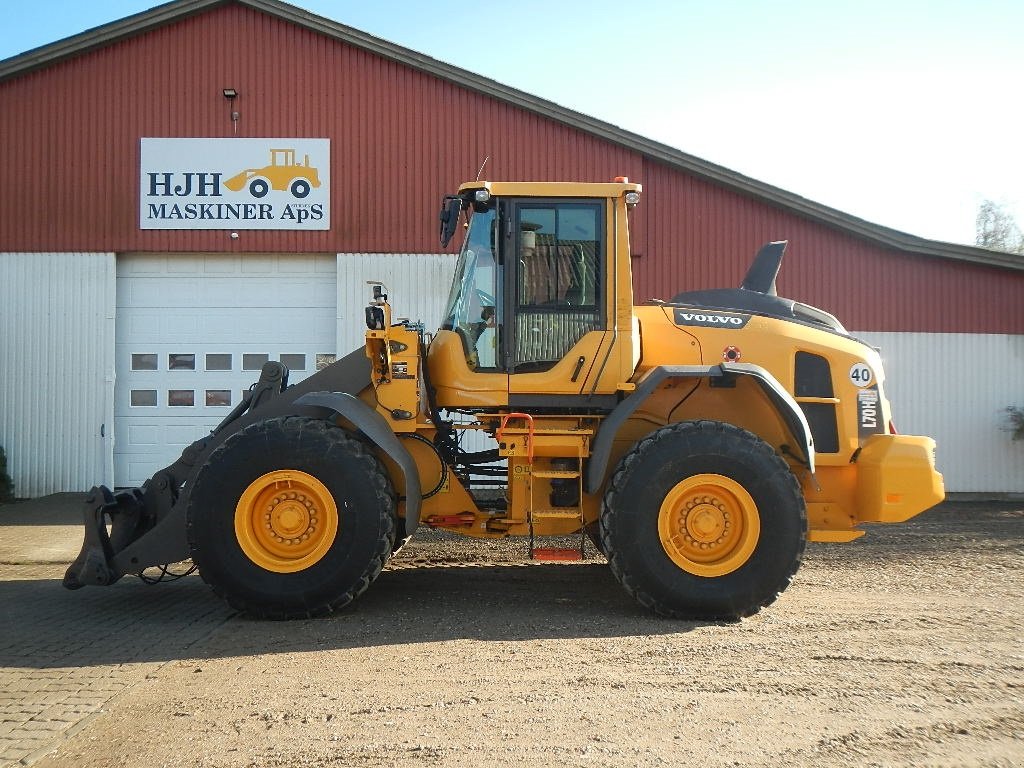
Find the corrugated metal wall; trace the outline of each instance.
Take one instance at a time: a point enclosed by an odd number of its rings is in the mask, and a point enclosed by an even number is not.
[[[895,425],[901,433],[930,435],[937,441],[937,462],[945,477],[947,492],[1024,492],[1024,442],[1015,442],[1004,428],[1007,423],[1005,409],[1009,406],[1024,407],[1024,335],[898,333],[863,332],[856,335],[881,349],[887,377],[885,388],[893,407]]]
[[[386,284],[396,323],[401,317],[423,322],[427,332],[432,333],[439,327],[444,306],[450,289],[456,263],[456,256],[452,254],[354,253],[340,253],[337,257],[338,303],[338,355],[342,356],[353,350],[364,346],[366,329],[364,309],[368,304],[373,291],[366,281],[379,281]]]
[[[907,255],[886,249],[698,179],[595,136],[246,7],[227,5],[0,83],[0,134],[19,151],[10,155],[0,181],[0,250],[162,252],[364,252],[422,253],[436,250],[436,209],[441,195],[475,174],[483,158],[491,157],[484,174],[487,178],[602,181],[621,174],[645,184],[645,196],[633,219],[637,300],[690,289],[738,284],[756,248],[766,240],[788,238],[792,246],[779,283],[782,293],[835,312],[848,326],[884,331],[1024,333],[1024,273]],[[139,231],[138,226],[139,137],[232,136],[231,108],[240,112],[237,135],[325,137],[332,139],[332,230],[328,232],[241,232],[237,241],[218,231]],[[232,108],[221,93],[228,85],[240,92]]]
[[[18,496],[32,497],[60,491],[80,491],[100,482],[112,483],[113,475],[111,444],[113,417],[115,260],[113,253],[0,253],[0,441],[9,456],[9,469]]]

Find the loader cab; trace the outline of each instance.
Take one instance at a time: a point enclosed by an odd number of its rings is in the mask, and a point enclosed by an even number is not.
[[[428,352],[429,372],[441,406],[459,407],[488,406],[601,409],[615,404],[622,384],[632,375],[639,347],[633,326],[627,212],[639,196],[639,184],[494,183],[479,182],[465,185],[442,208],[442,242],[462,228],[465,234],[441,326]]]

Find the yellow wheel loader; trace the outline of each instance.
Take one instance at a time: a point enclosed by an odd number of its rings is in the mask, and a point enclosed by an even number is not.
[[[630,211],[640,202],[641,186],[618,178],[614,183],[467,183],[441,203],[441,244],[466,231],[440,328],[430,335],[420,323],[394,322],[385,286],[376,284],[366,313],[366,346],[292,387],[282,364],[269,362],[241,404],[208,436],[189,447],[177,461],[134,490],[93,489],[86,503],[84,548],[65,576],[65,586],[110,585],[122,576],[191,558],[205,581],[231,605],[254,616],[279,619],[320,615],[357,599],[420,524],[477,538],[524,537],[534,558],[578,559],[588,537],[607,558],[614,576],[643,606],[670,617],[733,619],[753,614],[787,587],[800,565],[806,541],[847,542],[862,535],[861,524],[904,521],[944,499],[931,438],[896,434],[877,350],[853,337],[829,313],[777,295],[774,285],[786,243],[763,246],[739,288],[684,292],[671,299],[634,307],[628,238]],[[571,549],[541,546],[552,537],[580,537]],[[490,450],[473,433],[493,437]]]

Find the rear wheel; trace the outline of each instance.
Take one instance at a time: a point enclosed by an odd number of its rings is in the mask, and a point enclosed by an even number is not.
[[[787,587],[800,564],[806,540],[806,511],[801,491],[789,467],[764,441],[747,431],[721,422],[700,421],[672,424],[655,431],[624,456],[610,481],[601,511],[602,542],[614,575],[639,602],[663,615],[682,618],[733,619],[751,615],[772,602]]]
[[[313,616],[340,608],[361,595],[380,572],[393,547],[395,533],[395,494],[383,467],[364,444],[324,421],[297,416],[255,423],[230,438],[211,455],[191,490],[188,511],[188,536],[193,558],[204,580],[235,608],[259,617],[280,619]]]

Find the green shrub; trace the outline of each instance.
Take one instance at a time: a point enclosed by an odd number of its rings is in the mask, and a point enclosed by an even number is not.
[[[1008,425],[1006,430],[1010,432],[1014,440],[1024,440],[1024,407],[1009,406],[1005,410],[1008,416]]]
[[[14,484],[7,471],[7,457],[3,447],[0,445],[0,502],[11,501],[14,497]]]

